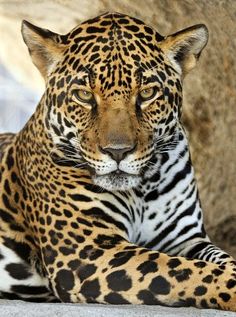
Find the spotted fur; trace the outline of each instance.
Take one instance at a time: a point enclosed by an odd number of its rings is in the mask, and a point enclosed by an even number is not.
[[[202,211],[185,133],[181,123],[183,78],[195,65],[207,41],[208,33],[205,25],[197,25],[166,37],[162,36],[139,20],[117,13],[108,13],[94,19],[84,22],[66,35],[60,35],[23,21],[22,33],[33,61],[45,78],[46,90],[33,116],[18,134],[5,134],[0,136],[0,218],[0,293],[2,298],[17,298],[34,301],[89,302],[120,304],[158,304],[172,306],[191,306],[207,308],[216,308],[236,311],[236,271],[234,259],[211,243],[204,229],[202,218]],[[142,96],[150,92],[150,97],[146,99]]]

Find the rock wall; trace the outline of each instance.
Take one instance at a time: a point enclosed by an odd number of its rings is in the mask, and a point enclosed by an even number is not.
[[[209,43],[202,55],[197,68],[185,79],[184,121],[189,134],[193,160],[199,185],[202,204],[205,211],[206,227],[213,241],[230,252],[236,257],[236,104],[236,66],[235,62],[236,42],[236,0],[141,0],[137,1],[131,0],[77,0],[71,1],[67,0],[41,1],[17,0],[19,1],[0,1],[0,30],[1,34],[0,53],[0,59],[22,83],[43,91],[42,81],[37,71],[32,65],[26,48],[21,40],[20,29],[21,20],[25,19],[56,32],[65,33],[77,24],[86,19],[108,11],[119,11],[140,18],[157,29],[161,34],[166,35],[191,25],[199,23],[204,23],[208,26],[210,34]]]

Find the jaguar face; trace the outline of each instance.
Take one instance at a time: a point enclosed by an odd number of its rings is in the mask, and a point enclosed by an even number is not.
[[[46,79],[46,90],[44,98],[45,106],[45,129],[50,136],[60,157],[73,163],[75,167],[89,169],[94,183],[108,190],[126,190],[138,185],[147,172],[151,176],[156,157],[161,154],[166,145],[173,141],[178,132],[180,122],[182,99],[182,77],[194,66],[199,55],[207,40],[207,29],[201,24],[165,38],[137,19],[119,14],[112,14],[108,13],[94,19],[81,24],[66,35],[59,35],[43,29],[33,26],[26,21],[23,25],[23,35],[31,53],[34,62]],[[43,47],[45,53],[40,56],[39,52]]]

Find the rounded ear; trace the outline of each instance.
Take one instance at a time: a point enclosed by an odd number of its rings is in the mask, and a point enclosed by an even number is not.
[[[32,24],[27,21],[23,20],[22,22],[22,26],[21,30],[24,41],[27,46],[33,62],[39,70],[45,79],[50,73],[55,65],[61,57],[64,48],[61,44],[57,43],[56,39],[59,35],[50,31],[46,29],[40,28]]]
[[[193,68],[194,68],[201,53],[201,52],[206,45],[208,40],[208,31],[207,27],[203,24],[199,24],[190,27],[168,36],[160,43],[161,48],[167,56],[171,61],[176,70],[184,76],[186,74]]]

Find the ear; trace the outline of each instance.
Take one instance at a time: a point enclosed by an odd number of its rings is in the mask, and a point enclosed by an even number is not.
[[[23,38],[28,48],[33,62],[39,70],[45,79],[50,73],[55,65],[61,57],[63,50],[62,44],[57,43],[56,39],[57,39],[59,35],[50,31],[46,29],[40,28],[32,24],[27,21],[23,20],[22,25],[22,30],[21,28]]]
[[[160,44],[161,48],[171,61],[174,65],[178,72],[182,74],[183,76],[189,72],[193,68],[194,68],[201,53],[201,52],[206,45],[208,40],[208,30],[206,26],[202,24],[198,24],[171,35],[167,36]]]

